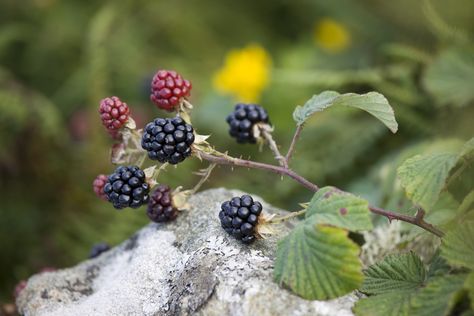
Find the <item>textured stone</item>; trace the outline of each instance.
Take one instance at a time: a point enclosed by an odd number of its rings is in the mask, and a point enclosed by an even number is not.
[[[164,224],[150,224],[139,231],[127,241],[94,259],[85,261],[71,268],[36,275],[29,279],[28,284],[17,300],[20,312],[25,315],[213,315],[352,315],[351,308],[357,299],[356,294],[350,294],[338,299],[324,302],[303,300],[273,282],[273,266],[277,240],[289,232],[294,223],[290,222],[280,226],[276,234],[264,240],[258,240],[250,245],[242,244],[228,235],[220,226],[218,215],[221,202],[243,192],[214,189],[195,195],[190,200],[191,209],[180,214],[175,222]],[[284,213],[260,200],[266,213]]]

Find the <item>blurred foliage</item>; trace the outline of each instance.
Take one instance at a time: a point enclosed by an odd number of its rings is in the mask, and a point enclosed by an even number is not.
[[[269,111],[278,141],[285,150],[295,128],[291,115],[295,105],[302,104],[312,95],[327,89],[363,93],[374,90],[386,95],[395,111],[400,131],[394,136],[378,121],[359,111],[334,108],[317,115],[307,123],[293,161],[294,169],[320,185],[333,184],[363,195],[379,206],[397,209],[410,206],[396,179],[396,168],[407,158],[421,152],[429,152],[441,139],[456,138],[466,140],[473,136],[474,99],[473,78],[474,2],[468,0],[420,2],[404,0],[395,2],[363,1],[280,1],[114,1],[4,0],[0,5],[0,187],[2,202],[0,208],[0,300],[10,300],[13,284],[45,266],[67,266],[85,258],[92,244],[101,241],[117,244],[147,222],[143,209],[118,212],[94,195],[91,184],[97,174],[111,172],[107,148],[112,144],[100,123],[96,108],[103,97],[117,95],[131,106],[132,114],[140,126],[162,113],[148,101],[149,79],[158,68],[176,69],[193,82],[194,125],[201,134],[212,134],[211,142],[234,155],[271,161],[271,154],[248,145],[239,146],[229,139],[224,118],[238,99],[214,90],[212,78],[226,66],[225,58],[230,51],[244,48],[252,42],[261,47],[272,61],[268,85],[259,85],[258,100]],[[296,209],[299,202],[307,201],[312,195],[290,180],[275,181],[275,175],[222,168],[216,170],[207,187],[222,186],[250,191],[283,208]],[[198,161],[187,161],[175,169],[170,169],[162,176],[169,185],[190,187],[198,179],[190,173],[201,166]],[[453,183],[468,188],[473,183]],[[458,180],[472,182],[473,177]],[[457,204],[461,196],[452,196]]]

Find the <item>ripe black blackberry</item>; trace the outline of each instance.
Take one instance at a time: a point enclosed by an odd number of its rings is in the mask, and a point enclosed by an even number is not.
[[[106,243],[101,242],[103,243],[98,243],[93,246],[89,254],[89,259],[95,258],[102,254],[110,249],[110,246]]]
[[[173,204],[171,190],[169,186],[160,183],[150,196],[150,199],[148,203],[147,214],[151,221],[156,222],[165,222],[173,220],[178,216],[178,210]]]
[[[221,225],[225,231],[237,239],[245,243],[252,243],[256,238],[256,228],[259,216],[262,210],[262,206],[260,202],[254,201],[252,197],[248,195],[243,195],[240,197],[234,197],[230,200],[222,203],[219,215]]]
[[[226,120],[230,126],[229,133],[232,137],[236,138],[238,143],[255,143],[256,139],[253,130],[255,124],[262,123],[270,125],[269,116],[265,109],[257,105],[253,104],[237,104],[233,112],[228,116]]]
[[[108,181],[105,185],[103,190],[107,197],[108,201],[110,201],[116,209],[121,209],[127,207],[136,208],[144,204],[148,203],[149,197],[149,192],[150,188],[148,183],[146,181],[144,171],[136,166],[120,166],[108,177]]]
[[[192,153],[191,146],[195,139],[193,127],[185,122],[181,117],[178,116],[173,118],[157,118],[152,122],[148,123],[145,128],[141,144],[143,149],[147,150],[149,158],[153,160],[157,160],[162,163],[167,162],[172,164],[176,164],[181,162]]]

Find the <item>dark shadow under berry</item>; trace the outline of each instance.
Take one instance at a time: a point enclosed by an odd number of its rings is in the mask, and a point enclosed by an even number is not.
[[[89,256],[90,259],[98,257],[98,256],[107,251],[111,248],[110,247],[107,243],[97,243],[99,244],[95,244],[90,251]]]

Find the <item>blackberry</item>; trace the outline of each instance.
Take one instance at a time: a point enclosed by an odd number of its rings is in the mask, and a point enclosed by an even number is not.
[[[147,214],[151,221],[156,222],[165,222],[173,220],[178,216],[178,210],[173,204],[171,190],[169,186],[162,184],[156,188],[150,196],[150,199],[148,203]]]
[[[243,195],[240,197],[233,197],[231,200],[223,202],[219,213],[219,217],[221,224],[225,231],[237,239],[245,243],[252,243],[256,238],[256,231],[255,229],[258,223],[258,218],[262,210],[262,206],[260,202],[256,201],[249,195]]]
[[[195,138],[193,127],[185,122],[181,117],[178,116],[173,118],[157,118],[152,122],[147,124],[144,131],[141,144],[143,149],[147,150],[149,158],[153,160],[157,160],[162,163],[167,162],[172,164],[176,164],[181,162],[192,153],[191,148]]]
[[[107,129],[113,138],[119,137],[117,131],[125,125],[129,118],[130,114],[130,110],[127,104],[123,102],[116,96],[111,96],[113,97],[103,99],[100,103],[99,110],[100,116],[103,124]]]
[[[233,112],[228,116],[226,120],[230,127],[229,133],[232,137],[236,138],[238,143],[255,143],[256,141],[253,131],[255,124],[260,123],[270,124],[269,117],[265,109],[255,104],[237,104]]]
[[[105,185],[103,190],[107,197],[107,198],[113,205],[117,209],[128,207],[136,208],[144,204],[148,203],[149,197],[149,185],[145,180],[145,172],[136,166],[120,166],[108,177],[108,181]]]
[[[155,103],[157,107],[170,112],[178,108],[183,99],[190,96],[190,92],[192,87],[191,83],[187,80],[183,79],[177,72],[168,70],[159,70],[153,78],[151,85],[151,93],[150,98],[153,103]]]
[[[95,258],[102,254],[110,249],[110,247],[107,243],[103,243],[104,242],[100,243],[94,244],[90,251],[89,255],[89,259]]]
[[[101,174],[97,176],[93,182],[93,189],[96,195],[100,198],[104,200],[107,200],[106,194],[104,193],[103,189],[108,180],[108,177],[105,175]]]

